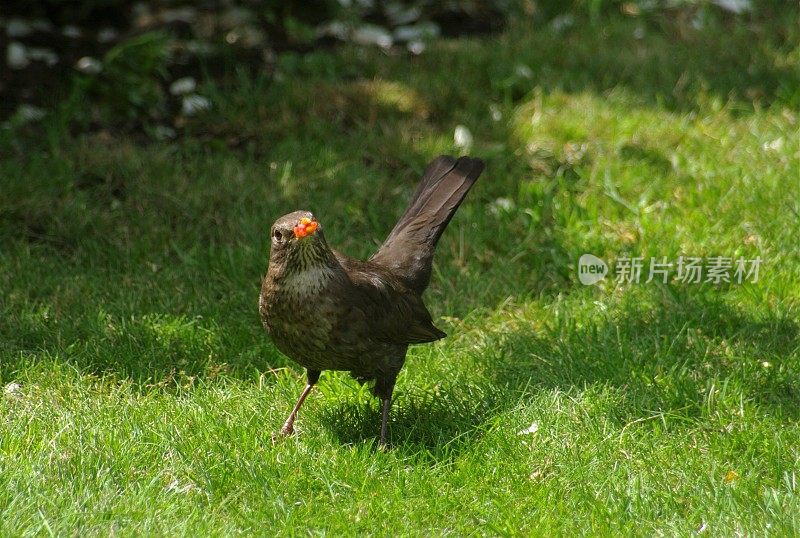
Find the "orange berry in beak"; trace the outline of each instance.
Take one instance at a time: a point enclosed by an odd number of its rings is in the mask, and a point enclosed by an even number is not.
[[[294,228],[294,234],[297,239],[302,238],[312,234],[315,232],[318,226],[317,222],[310,219],[304,216],[300,221]]]

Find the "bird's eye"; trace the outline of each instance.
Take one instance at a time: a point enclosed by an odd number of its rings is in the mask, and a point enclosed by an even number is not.
[[[274,230],[273,235],[274,240],[279,243],[282,242],[283,238],[283,237],[281,233],[279,230]]]

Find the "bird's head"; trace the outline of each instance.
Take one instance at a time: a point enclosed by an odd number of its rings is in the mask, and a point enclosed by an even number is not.
[[[323,235],[322,228],[320,224],[311,212],[305,211],[296,211],[279,218],[273,225],[271,229],[271,240],[270,263],[285,263],[301,267],[320,262],[326,262],[332,255]]]

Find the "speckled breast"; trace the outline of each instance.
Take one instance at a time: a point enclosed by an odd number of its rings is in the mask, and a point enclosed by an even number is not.
[[[374,364],[373,355],[380,351],[370,340],[370,335],[365,332],[366,324],[361,311],[346,302],[346,283],[339,280],[335,274],[321,274],[312,275],[301,273],[268,283],[269,293],[261,292],[260,309],[262,320],[277,347],[285,354],[303,367],[316,370],[340,370],[365,371],[370,363]]]

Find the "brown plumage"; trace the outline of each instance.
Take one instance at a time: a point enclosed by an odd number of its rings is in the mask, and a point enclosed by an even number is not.
[[[385,445],[389,409],[396,378],[403,365],[408,345],[435,341],[446,336],[434,324],[420,296],[430,281],[433,254],[439,238],[463,199],[484,168],[483,161],[474,158],[441,156],[430,163],[407,209],[376,253],[367,261],[356,260],[329,249],[321,225],[309,211],[297,211],[277,219],[271,230],[272,241],[268,271],[262,283],[259,305],[262,322],[280,350],[307,370],[308,382],[281,431],[291,435],[298,410],[323,370],[346,370],[362,382],[375,380],[373,392],[382,400],[383,409],[380,442]]]

